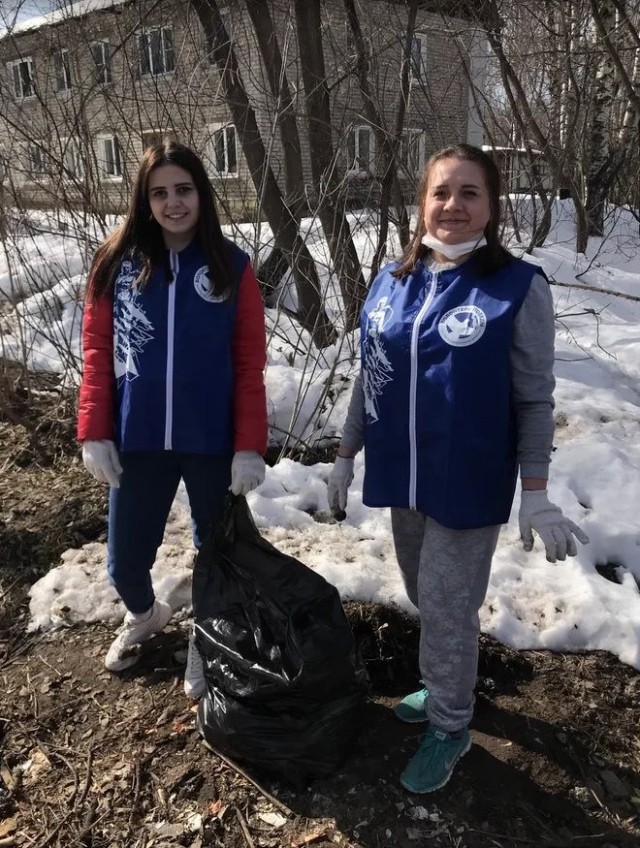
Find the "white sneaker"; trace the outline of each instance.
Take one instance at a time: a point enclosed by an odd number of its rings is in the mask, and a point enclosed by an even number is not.
[[[195,633],[192,631],[189,639],[187,661],[184,679],[184,691],[187,697],[196,700],[202,697],[206,691],[206,683],[204,675],[203,661],[195,643]]]
[[[172,615],[172,610],[169,604],[155,599],[152,609],[142,617],[141,615],[127,612],[122,627],[109,649],[105,658],[105,667],[111,671],[121,671],[134,665],[139,660],[139,644],[165,628]]]

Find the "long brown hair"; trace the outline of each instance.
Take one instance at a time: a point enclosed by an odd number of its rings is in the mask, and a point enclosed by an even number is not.
[[[476,254],[480,274],[488,274],[508,264],[513,257],[501,244],[499,236],[501,213],[500,205],[501,185],[500,173],[493,159],[479,148],[465,143],[441,149],[431,156],[424,169],[419,195],[419,211],[416,229],[406,249],[400,267],[392,274],[397,277],[402,277],[412,272],[417,262],[431,250],[422,244],[422,239],[426,233],[424,214],[431,172],[436,164],[444,159],[452,158],[469,161],[478,165],[482,170],[490,202],[490,217],[484,231],[487,244],[478,250]]]
[[[197,226],[197,235],[208,267],[211,290],[217,296],[230,297],[236,287],[228,252],[215,205],[212,187],[202,162],[193,150],[173,140],[169,140],[145,150],[136,178],[124,223],[101,244],[96,252],[89,275],[87,292],[89,300],[111,295],[116,276],[123,258],[129,256],[143,265],[135,284],[144,285],[149,281],[153,268],[164,267],[169,280],[170,274],[161,227],[152,215],[148,197],[149,174],[162,165],[175,165],[187,171],[193,180],[199,199],[199,214]]]

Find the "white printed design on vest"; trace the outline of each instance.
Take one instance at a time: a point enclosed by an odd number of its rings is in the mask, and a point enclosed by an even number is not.
[[[486,315],[479,307],[471,305],[463,305],[450,310],[443,316],[438,325],[438,330],[441,337],[447,344],[456,347],[465,347],[473,344],[481,338],[486,328]]]
[[[224,300],[224,296],[216,295],[213,292],[210,287],[211,285],[208,273],[209,270],[207,266],[203,266],[195,272],[194,279],[194,287],[198,295],[207,302],[216,303],[220,302]]]
[[[380,299],[373,310],[368,315],[366,331],[363,348],[362,376],[365,402],[365,413],[374,421],[378,421],[378,400],[384,387],[392,378],[393,370],[380,336],[385,325],[393,314],[393,310],[388,304],[388,296]]]
[[[139,303],[139,293],[133,285],[138,273],[131,262],[125,261],[115,282],[116,300],[114,311],[114,368],[116,379],[119,383],[123,380],[131,381],[139,375],[139,357],[144,347],[154,336],[154,327]]]

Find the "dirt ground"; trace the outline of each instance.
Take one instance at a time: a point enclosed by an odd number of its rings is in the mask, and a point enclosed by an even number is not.
[[[349,759],[334,776],[300,789],[248,772],[204,747],[195,727],[195,709],[181,691],[187,631],[178,623],[147,644],[138,667],[117,677],[105,671],[102,659],[113,634],[110,628],[96,625],[69,628],[50,634],[28,633],[28,587],[68,549],[104,537],[105,493],[82,469],[74,439],[73,403],[61,395],[54,377],[31,377],[28,388],[19,370],[0,363],[0,846],[120,847],[327,848],[408,848],[412,846],[479,848],[522,846],[623,848],[640,847],[640,675],[605,652],[577,655],[513,651],[483,637],[472,748],[444,789],[430,796],[411,796],[398,784],[398,775],[420,739],[420,728],[395,722],[391,709],[400,696],[416,686],[418,624],[396,609],[349,602],[346,609],[373,682],[373,694],[362,716],[362,729]]]

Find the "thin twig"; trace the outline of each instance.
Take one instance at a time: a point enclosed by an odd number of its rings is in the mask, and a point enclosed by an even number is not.
[[[133,821],[140,793],[141,777],[141,770],[142,766],[140,760],[137,760],[135,766],[133,786],[133,799],[131,809],[130,811],[128,825],[130,831],[133,826]]]
[[[295,813],[281,801],[267,791],[251,777],[238,765],[214,748],[205,740],[203,740],[204,746],[226,764],[249,782],[272,804],[283,812],[288,816],[295,817]]]
[[[515,842],[526,844],[535,845],[539,848],[589,848],[594,845],[599,841],[615,838],[616,834],[619,835],[616,831],[582,836],[570,837],[562,841],[534,839],[529,838],[491,832],[469,827],[467,831],[481,834],[490,838],[508,840]]]
[[[89,791],[91,781],[92,773],[92,767],[93,751],[90,747],[87,756],[87,772],[83,789],[81,794],[79,804],[83,805],[85,801]]]
[[[58,758],[63,762],[72,773],[74,781],[74,786],[71,797],[66,804],[73,810],[77,796],[79,784],[79,777],[77,772],[73,765],[69,761],[69,760],[57,751],[51,751],[51,756]]]
[[[247,825],[241,812],[237,806],[234,809],[244,837],[248,847],[251,848],[255,848],[255,844],[249,832]]]
[[[97,799],[93,798],[82,823],[82,827],[77,837],[77,841],[82,845],[86,846],[90,845],[92,841],[91,836],[91,831],[93,827],[95,819],[95,815],[98,805]]]
[[[560,281],[551,277],[550,281],[552,285],[557,285],[562,287],[573,288],[589,292],[591,294],[602,294],[622,298],[636,302],[640,302],[640,297],[617,291],[605,288],[599,288],[583,284],[577,283]]]

